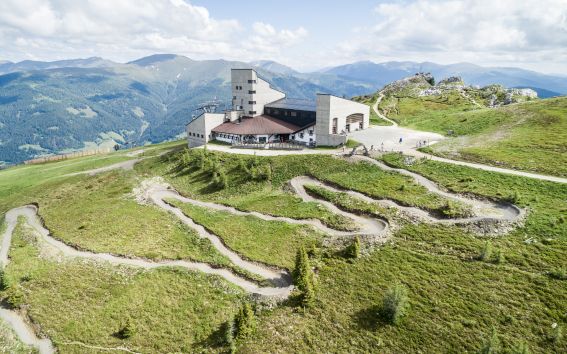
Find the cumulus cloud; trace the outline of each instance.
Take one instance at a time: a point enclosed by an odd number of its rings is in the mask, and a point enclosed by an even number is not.
[[[245,44],[245,48],[252,52],[262,53],[266,55],[281,53],[281,49],[294,45],[302,41],[306,37],[308,33],[306,29],[302,27],[292,30],[286,29],[278,30],[271,25],[263,22],[255,22],[252,27],[254,33],[249,40]]]
[[[518,61],[541,61],[553,52],[557,61],[567,61],[567,0],[441,0],[418,0],[413,2],[393,2],[380,4],[374,9],[375,18],[374,25],[358,31],[357,37],[343,43],[338,48],[338,52],[346,56],[360,56],[368,58],[420,58],[426,60],[445,59],[444,61],[476,60],[511,62]]]
[[[2,57],[49,59],[88,55],[107,56],[120,59],[125,59],[154,52],[171,52],[193,56],[224,56],[237,55],[242,51],[238,35],[245,30],[236,19],[220,20],[211,17],[206,8],[192,5],[184,0],[83,0],[1,0],[0,5],[0,45],[3,49]],[[254,28],[254,41],[274,43],[274,37],[286,43],[292,42],[300,33],[296,31],[276,30],[268,24],[263,24],[264,28],[275,32],[270,33]]]

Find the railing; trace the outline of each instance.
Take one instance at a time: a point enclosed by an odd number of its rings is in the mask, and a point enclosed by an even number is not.
[[[284,150],[303,150],[306,145],[301,143],[295,142],[289,141],[291,142],[280,142],[260,143],[234,142],[232,145],[233,148],[254,149],[261,149]]]

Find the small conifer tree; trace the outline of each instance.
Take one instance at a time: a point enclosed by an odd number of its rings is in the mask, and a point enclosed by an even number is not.
[[[408,299],[407,289],[401,283],[396,283],[386,291],[383,301],[382,312],[386,320],[393,324],[399,323],[400,318],[404,316],[407,310],[409,304]]]
[[[492,255],[492,244],[490,241],[486,241],[481,252],[479,256],[480,260],[485,261],[489,261]]]
[[[126,339],[130,338],[134,335],[136,331],[134,326],[130,319],[128,318],[125,323],[120,330],[119,329],[118,336],[122,339]]]
[[[490,337],[486,339],[484,343],[479,352],[479,354],[494,354],[498,352],[499,351],[500,343],[496,330],[493,327]]]
[[[357,236],[354,238],[351,245],[349,246],[348,255],[351,258],[356,258],[360,257],[360,253],[361,247],[360,238]]]
[[[245,303],[240,307],[239,311],[235,317],[234,324],[236,335],[236,340],[243,340],[251,336],[255,332],[256,328],[256,321],[254,313],[252,308],[249,303]]]
[[[298,250],[295,262],[295,268],[293,274],[294,278],[294,282],[297,288],[301,293],[301,302],[304,307],[309,307],[313,305],[315,299],[314,276],[305,247],[301,246]]]
[[[9,287],[8,279],[7,278],[5,272],[3,268],[1,268],[1,263],[0,266],[0,291],[2,291],[8,289]]]

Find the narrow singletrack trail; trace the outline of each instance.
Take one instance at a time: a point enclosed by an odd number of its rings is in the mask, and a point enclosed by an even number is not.
[[[384,96],[382,92],[381,91],[378,93],[378,97],[372,108],[379,117],[384,120],[390,123],[394,127],[398,127],[398,123],[390,119],[384,115],[379,111],[378,106],[383,98]]]
[[[340,209],[332,203],[315,197],[306,192],[305,185],[315,185],[337,192],[344,192],[368,202],[379,203],[389,207],[393,207],[413,215],[426,222],[453,223],[467,223],[479,221],[515,221],[523,217],[524,211],[513,205],[468,198],[442,190],[433,182],[422,176],[406,170],[389,167],[378,161],[365,156],[353,156],[353,160],[367,162],[387,171],[393,171],[409,176],[429,191],[472,206],[475,215],[469,218],[451,219],[438,219],[419,208],[403,206],[391,200],[377,200],[356,191],[342,190],[310,177],[298,176],[289,181],[290,188],[305,202],[318,202],[334,213],[352,219],[359,229],[355,231],[339,231],[328,227],[319,220],[309,219],[294,219],[238,210],[229,206],[187,198],[179,194],[167,184],[149,180],[143,181],[140,187],[133,190],[139,202],[148,202],[174,215],[187,226],[195,230],[200,237],[208,239],[218,252],[228,258],[237,267],[268,280],[273,286],[262,286],[239,275],[228,269],[213,267],[209,264],[182,260],[160,261],[123,257],[107,253],[97,253],[79,250],[53,238],[38,215],[38,208],[33,205],[22,206],[9,211],[5,216],[6,229],[2,237],[0,252],[0,264],[3,268],[9,263],[9,251],[13,233],[21,216],[38,235],[38,247],[46,247],[68,258],[86,259],[117,265],[153,269],[163,267],[179,267],[218,276],[252,294],[280,298],[287,298],[293,290],[291,275],[286,271],[244,259],[237,253],[226,246],[221,239],[183,213],[180,209],[170,204],[167,200],[173,199],[211,210],[222,211],[237,215],[250,215],[268,221],[279,221],[295,224],[308,225],[323,232],[329,237],[345,237],[357,235],[369,235],[377,243],[384,243],[389,235],[389,225],[387,221],[378,218],[356,215]],[[11,309],[0,307],[0,317],[7,322],[23,342],[38,349],[41,354],[56,352],[49,339],[38,337],[24,315]],[[80,172],[91,175],[125,167],[124,162],[95,170]],[[128,161],[126,168],[133,166],[135,162]]]

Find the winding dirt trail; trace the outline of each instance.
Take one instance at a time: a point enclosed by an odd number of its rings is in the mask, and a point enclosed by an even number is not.
[[[365,162],[370,163],[386,171],[393,171],[413,178],[415,182],[425,187],[428,191],[444,197],[453,200],[463,203],[471,207],[474,216],[465,218],[441,219],[431,215],[420,208],[402,206],[390,200],[380,200],[379,202],[388,206],[392,206],[403,211],[407,212],[428,222],[434,222],[448,224],[455,224],[472,223],[480,221],[494,221],[515,222],[521,219],[525,216],[525,211],[512,204],[506,203],[498,203],[487,200],[470,198],[457,194],[442,190],[436,183],[416,173],[404,169],[394,168],[372,158],[364,156],[353,156],[352,159]],[[359,193],[351,191],[346,192],[350,194],[367,201],[378,201]]]
[[[351,232],[334,230],[313,219],[301,220],[243,211],[224,205],[196,200],[181,196],[167,184],[156,180],[145,180],[133,191],[139,202],[148,202],[175,215],[180,221],[197,232],[200,237],[208,239],[219,253],[227,257],[235,265],[251,273],[268,280],[273,286],[261,286],[226,269],[213,267],[208,264],[181,260],[155,262],[143,259],[127,258],[105,253],[97,253],[78,250],[52,237],[39,218],[37,207],[32,205],[11,209],[6,215],[6,229],[3,235],[0,251],[0,265],[3,269],[9,262],[8,256],[13,232],[17,225],[19,217],[24,217],[27,224],[38,233],[39,247],[46,247],[66,257],[86,259],[120,265],[152,269],[163,267],[179,267],[219,276],[248,292],[262,296],[286,298],[294,288],[290,274],[286,271],[277,269],[243,259],[240,255],[225,246],[221,239],[188,217],[178,208],[165,201],[171,199],[209,209],[223,211],[238,215],[251,215],[267,221],[281,221],[294,224],[310,225],[331,237],[336,236],[372,235],[377,242],[383,242],[387,239],[389,224],[381,219],[356,215],[342,210],[330,202],[316,198],[306,192],[305,185],[316,185],[334,191],[345,192],[362,200],[396,208],[427,222],[454,223],[466,223],[484,220],[489,221],[499,220],[514,221],[523,216],[523,211],[515,206],[468,198],[441,190],[435,183],[422,176],[406,170],[389,167],[378,161],[365,156],[355,156],[351,159],[369,162],[384,170],[397,172],[411,177],[429,191],[451,199],[465,203],[473,208],[475,216],[469,218],[453,219],[438,219],[418,208],[402,206],[390,200],[377,200],[355,191],[344,191],[307,176],[295,177],[288,183],[294,191],[304,202],[315,201],[325,206],[332,212],[352,219],[361,229]],[[0,308],[0,317],[7,322],[23,342],[38,349],[41,354],[54,354],[55,350],[49,339],[39,338],[24,316],[19,312],[6,308]],[[130,160],[127,164],[121,163],[94,170],[81,172],[91,175],[116,169],[133,166],[136,160]],[[114,348],[119,351],[124,348]]]
[[[394,127],[398,127],[398,123],[388,118],[379,111],[378,106],[383,98],[385,96],[384,95],[381,91],[378,93],[378,97],[372,108],[379,117],[384,120],[390,123]]]

